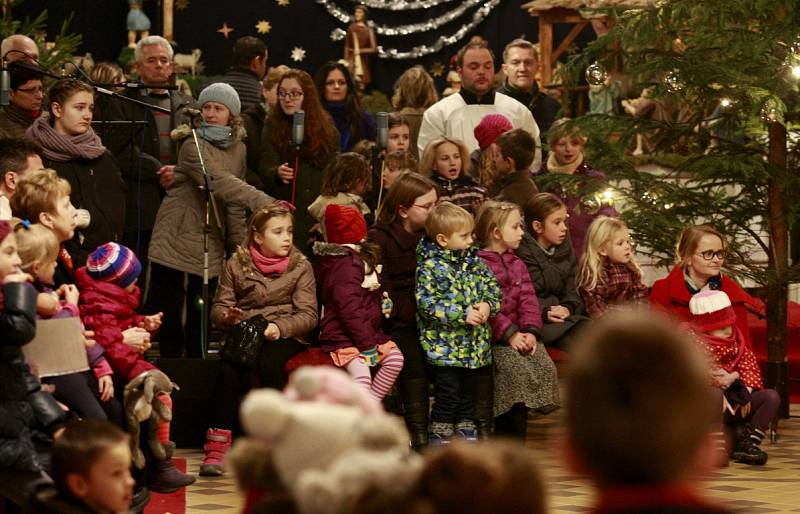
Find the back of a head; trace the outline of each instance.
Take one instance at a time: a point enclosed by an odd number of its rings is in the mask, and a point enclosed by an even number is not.
[[[607,318],[595,324],[591,332],[584,333],[584,339],[571,356],[569,373],[567,377],[567,428],[570,445],[594,480],[604,486],[665,483],[681,479],[695,462],[698,450],[714,424],[715,407],[708,381],[707,364],[698,348],[679,328],[644,311]]]
[[[491,513],[496,514],[537,514],[546,512],[543,480],[533,457],[521,445],[503,441],[491,441],[478,444],[454,444],[437,451],[431,451],[425,455],[425,463],[417,484],[408,497],[408,506],[405,512],[409,514]]]
[[[242,67],[248,67],[251,61],[257,57],[264,57],[267,50],[266,44],[261,39],[251,36],[244,36],[236,40],[232,52],[232,62],[233,66]]]
[[[535,157],[536,145],[535,140],[530,133],[523,129],[517,128],[503,133],[496,138],[495,143],[504,157],[514,158],[516,170],[524,170],[529,169]]]

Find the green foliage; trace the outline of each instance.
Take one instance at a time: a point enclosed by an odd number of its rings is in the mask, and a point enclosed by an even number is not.
[[[82,39],[80,34],[72,34],[67,31],[72,20],[72,16],[62,21],[59,31],[55,35],[55,39],[49,39],[47,35],[47,10],[43,11],[33,19],[27,17],[23,20],[13,19],[13,6],[10,6],[5,15],[0,20],[0,39],[16,34],[23,34],[32,38],[37,44],[39,48],[39,65],[46,69],[56,69],[69,59],[80,44]],[[17,6],[24,0],[17,0],[13,5]]]
[[[691,223],[710,223],[727,235],[734,254],[727,264],[736,274],[747,276],[766,286],[776,278],[769,270],[753,266],[754,251],[769,252],[770,243],[767,237],[768,183],[778,184],[787,205],[786,217],[791,224],[797,217],[800,205],[793,197],[800,189],[797,167],[800,140],[794,126],[800,121],[800,105],[797,79],[792,78],[788,63],[799,56],[792,52],[792,45],[799,39],[797,0],[661,0],[654,8],[608,11],[618,21],[610,33],[591,43],[584,52],[570,60],[565,77],[574,85],[587,65],[596,60],[610,70],[619,69],[632,76],[638,90],[648,89],[651,98],[663,105],[675,104],[672,118],[657,121],[627,116],[588,115],[574,122],[589,139],[587,161],[606,172],[617,185],[625,205],[624,217],[640,243],[664,262],[671,262],[678,230]],[[767,163],[768,146],[764,110],[789,129],[789,169],[774,168]],[[638,134],[651,136],[657,149],[645,161],[629,154]],[[676,73],[681,87],[670,91],[664,79],[669,73]],[[724,98],[733,102],[727,109],[720,105]]]

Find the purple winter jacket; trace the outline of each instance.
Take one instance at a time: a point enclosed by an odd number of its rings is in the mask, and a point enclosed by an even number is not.
[[[500,344],[507,345],[510,339],[515,333],[520,331],[534,334],[539,338],[539,328],[543,325],[537,296],[533,286],[527,266],[511,250],[502,254],[486,250],[479,250],[478,254],[495,275],[502,291],[502,303],[500,312],[489,320],[492,330],[494,344]]]
[[[371,291],[361,286],[364,276],[364,264],[358,253],[353,249],[340,245],[317,242],[314,246],[314,254],[318,257],[314,266],[317,282],[320,286],[322,304],[324,309],[321,321],[319,338],[321,351],[330,352],[349,347],[355,347],[362,352],[391,340],[381,329],[382,318],[381,305],[382,289]]]

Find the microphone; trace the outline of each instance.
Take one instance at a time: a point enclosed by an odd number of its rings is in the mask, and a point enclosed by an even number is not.
[[[11,90],[10,82],[10,72],[7,65],[7,61],[3,58],[2,64],[2,68],[0,68],[0,106],[8,106],[10,102],[10,88]]]
[[[292,124],[291,143],[296,146],[302,145],[304,138],[304,118],[305,114],[303,110],[297,110],[293,115]]]
[[[377,140],[378,144],[381,149],[386,149],[388,146],[388,112],[377,112]]]

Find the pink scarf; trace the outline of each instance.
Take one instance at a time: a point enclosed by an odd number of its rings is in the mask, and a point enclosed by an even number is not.
[[[255,266],[263,275],[276,274],[281,274],[287,272],[289,261],[289,256],[283,257],[275,257],[273,258],[264,256],[259,250],[257,246],[250,244],[249,249],[250,255]]]

